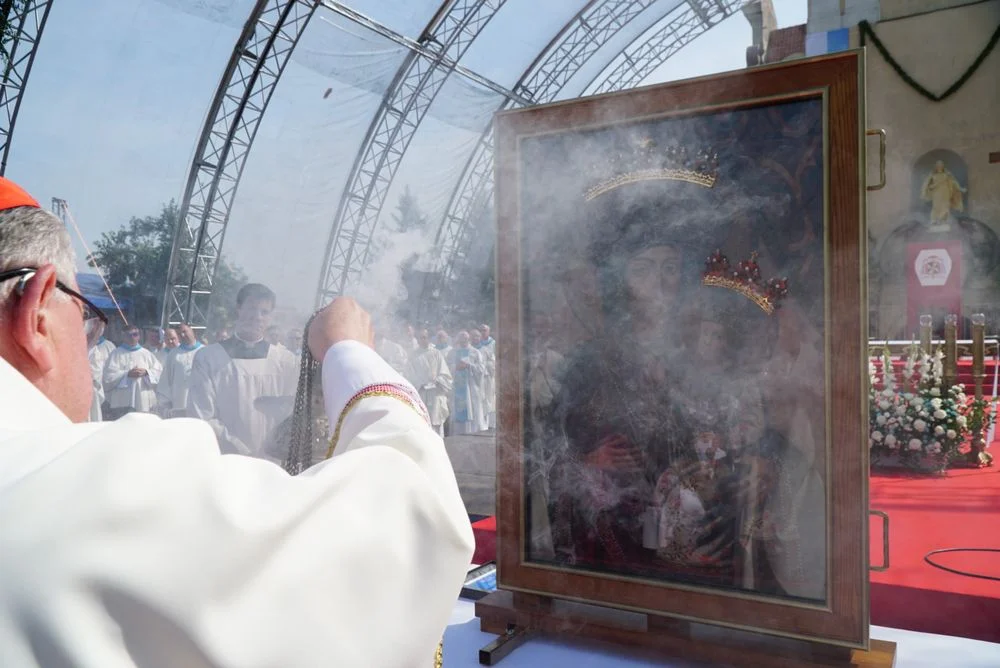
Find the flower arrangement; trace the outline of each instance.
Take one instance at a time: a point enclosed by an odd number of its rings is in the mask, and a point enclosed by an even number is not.
[[[903,359],[903,370],[898,380],[888,351],[884,352],[880,371],[873,360],[869,359],[870,435],[869,443],[873,465],[896,460],[908,468],[942,470],[957,453],[969,434],[969,402],[962,385],[943,387],[943,353],[939,350],[931,354],[923,353],[917,344],[913,344]]]

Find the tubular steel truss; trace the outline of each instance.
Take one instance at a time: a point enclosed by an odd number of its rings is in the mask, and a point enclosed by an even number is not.
[[[181,205],[180,218],[173,249],[161,320],[170,324],[189,322],[194,328],[203,328],[208,324],[209,304],[226,228],[243,169],[260,122],[283,70],[317,6],[315,0],[257,0],[236,44],[209,111],[195,153]]]
[[[553,101],[571,79],[597,52],[603,45],[657,0],[591,0],[556,36],[522,75],[514,90],[541,103]],[[475,149],[470,157],[452,194],[436,238],[435,272],[443,272],[442,279],[446,282],[455,278],[462,259],[466,256],[472,237],[469,223],[489,205],[483,193],[487,187],[492,188],[493,168],[493,133],[491,125],[484,130]],[[506,100],[497,111],[515,107],[515,103]]]
[[[9,0],[2,4],[6,14],[2,17],[5,28],[2,35],[3,57],[3,74],[0,83],[0,176],[5,173],[12,138],[22,98],[53,0]]]
[[[507,0],[446,0],[421,36],[418,44],[423,48],[410,50],[385,94],[358,154],[340,202],[328,242],[316,299],[317,307],[341,294],[352,279],[360,275],[366,264],[373,235],[392,181],[411,140],[433,101],[469,46]]]
[[[586,95],[623,90],[636,86],[682,47],[737,10],[746,0],[689,0],[675,6],[651,28],[643,33],[612,60],[585,88]],[[484,132],[465,168],[450,201],[438,232],[436,243],[436,270],[445,284],[456,279],[468,255],[475,231],[473,223],[483,218],[493,186],[494,160],[492,126]],[[624,9],[622,0],[604,0],[590,5],[566,27],[557,39],[523,76],[515,91],[525,94],[521,87],[537,81],[531,91],[540,103],[554,100],[573,76],[594,53],[603,41],[594,43],[596,39],[606,40],[609,35],[598,17],[610,15],[624,20]],[[508,101],[502,108],[515,106]]]
[[[653,71],[698,36],[732,14],[744,4],[744,0],[687,0],[687,8],[669,14],[656,26],[621,52],[607,68],[585,88],[587,95],[623,90],[637,86]]]

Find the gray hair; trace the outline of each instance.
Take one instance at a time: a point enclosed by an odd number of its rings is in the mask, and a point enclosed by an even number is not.
[[[69,286],[74,286],[76,266],[75,255],[69,234],[61,220],[53,214],[40,208],[30,207],[17,207],[0,211],[0,272],[21,267],[36,267],[46,264],[54,264],[59,280]],[[0,302],[6,300],[12,292],[17,282],[12,280],[0,283]]]

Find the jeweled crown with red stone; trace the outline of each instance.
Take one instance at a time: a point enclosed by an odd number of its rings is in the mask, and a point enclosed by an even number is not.
[[[760,269],[757,260],[758,254],[754,251],[748,260],[741,261],[733,270],[727,257],[717,250],[707,259],[702,281],[703,285],[727,288],[743,295],[755,303],[768,315],[773,314],[788,293],[788,278],[771,278],[765,284],[761,279]]]
[[[709,188],[714,187],[718,176],[718,157],[713,151],[703,150],[691,153],[686,147],[677,145],[661,147],[652,138],[644,138],[634,143],[633,148],[613,154],[607,162],[594,166],[594,170],[606,174],[611,174],[586,190],[584,194],[585,201],[590,201],[606,193],[626,185],[647,181],[681,181]]]

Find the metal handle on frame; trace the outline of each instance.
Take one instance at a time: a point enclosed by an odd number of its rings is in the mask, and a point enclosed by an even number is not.
[[[886,184],[886,149],[887,137],[885,129],[870,129],[866,131],[866,136],[879,136],[879,182],[875,185],[871,185],[867,186],[867,192],[882,190]]]
[[[883,562],[880,566],[869,565],[869,570],[877,572],[887,571],[890,565],[889,530],[889,517],[887,513],[877,510],[870,510],[868,514],[877,516],[883,519],[882,538]]]

